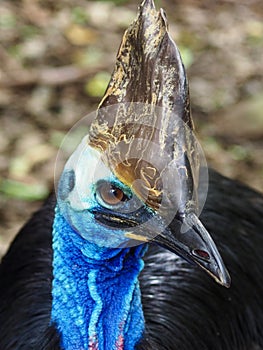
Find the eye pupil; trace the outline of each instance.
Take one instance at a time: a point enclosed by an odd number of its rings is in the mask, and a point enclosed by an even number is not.
[[[100,185],[98,191],[99,195],[103,201],[104,202],[109,205],[116,205],[123,201],[125,201],[127,198],[123,191],[117,187],[109,183],[104,183]]]
[[[123,199],[124,195],[124,194],[121,190],[116,188],[112,188],[111,191],[112,196],[113,196],[120,201]]]

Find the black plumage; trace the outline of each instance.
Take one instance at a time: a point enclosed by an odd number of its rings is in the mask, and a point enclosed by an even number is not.
[[[215,240],[230,272],[232,279],[231,287],[227,289],[218,285],[202,271],[162,248],[152,245],[145,256],[145,267],[140,276],[143,307],[146,320],[147,334],[138,349],[187,350],[203,349],[212,350],[256,350],[263,349],[263,334],[262,330],[263,318],[263,291],[262,276],[263,256],[262,252],[263,242],[263,196],[242,184],[224,177],[211,170],[208,197],[201,218]],[[21,349],[38,349],[53,350],[60,349],[58,337],[54,329],[49,328],[51,304],[52,256],[51,242],[52,224],[55,200],[53,195],[24,227],[17,237],[0,265],[0,322],[1,326],[0,349],[10,350]]]
[[[171,252],[151,243],[144,258],[145,266],[139,277],[146,332],[135,350],[263,350],[263,286],[261,282],[263,267],[263,195],[236,181],[228,179],[210,169],[209,176],[208,197],[200,218],[216,243],[232,278],[232,283],[229,289],[220,286],[195,265],[191,265]],[[20,231],[0,264],[0,350],[60,350],[61,340],[55,325],[51,323],[53,266],[52,231],[56,199],[54,193]],[[156,13],[152,0],[146,0],[142,3],[139,16],[125,34],[117,59],[116,67],[102,104],[109,105],[117,100],[123,102],[138,101],[163,107],[166,112],[175,112],[192,129],[192,124],[189,107],[188,84],[178,50],[169,37],[164,12]],[[197,170],[196,151],[192,136],[180,123],[180,133],[175,133],[173,113],[160,114],[160,125],[165,133],[148,133],[153,124],[135,124],[133,119],[128,119],[129,123],[123,123],[130,115],[116,113],[116,122],[110,131],[100,127],[105,116],[101,112],[91,131],[93,144],[99,148],[123,139],[133,141],[138,133],[161,140],[163,146],[184,171],[178,173],[179,184],[184,188],[181,205],[176,213],[172,205],[174,217],[172,222],[183,223],[184,218],[195,210],[195,201],[193,179]],[[180,230],[174,230],[175,240],[186,243],[181,250],[170,240],[166,246],[169,249],[178,248],[182,255],[194,262],[199,261],[190,245],[200,243],[202,237],[205,248],[213,247],[209,236],[199,236],[197,227],[188,229],[192,234],[187,240]],[[101,229],[102,218],[106,219],[115,229],[119,223],[136,226],[136,222],[140,224],[140,212],[145,213],[145,204],[141,210],[128,212],[132,217],[101,207],[94,219],[97,229]],[[228,287],[229,279],[220,257],[215,248],[208,260],[200,264],[222,284]],[[64,177],[62,199],[68,199],[75,185],[75,177]],[[126,179],[120,167],[116,173],[123,181],[137,175],[131,166]],[[158,204],[159,196],[154,197],[157,188],[149,188],[153,190],[148,205]],[[165,227],[163,232],[152,238],[162,244],[168,231]],[[145,170],[145,163],[135,163],[136,169]],[[148,29],[149,24],[154,29],[149,37]],[[149,239],[140,232],[139,238]],[[155,152],[150,152],[151,158],[156,158]],[[96,130],[102,130],[100,137],[96,134]],[[146,78],[156,84],[147,84]],[[170,185],[176,186],[173,177]],[[119,134],[121,124],[124,133]],[[146,101],[142,101],[142,90]],[[140,84],[136,81],[138,72]],[[144,136],[147,144],[150,139]],[[129,62],[125,70],[121,69]]]
[[[227,289],[223,288],[211,281],[209,277],[168,252],[160,252],[156,247],[146,259],[146,268],[142,275],[142,290],[146,291],[143,295],[146,319],[149,317],[149,332],[155,339],[162,349],[252,350],[263,349],[263,334],[261,326],[263,322],[263,286],[261,280],[263,260],[262,256],[263,238],[263,199],[262,195],[237,182],[224,177],[211,170],[208,197],[201,218],[216,242],[230,273],[232,280],[231,287]],[[160,272],[161,265],[164,272]],[[157,302],[154,295],[158,295]]]

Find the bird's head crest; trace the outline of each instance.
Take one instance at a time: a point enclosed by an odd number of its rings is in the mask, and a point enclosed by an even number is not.
[[[129,186],[149,205],[154,208],[158,208],[161,201],[171,201],[164,194],[164,186],[163,179],[167,177],[168,172],[173,173],[174,181],[174,186],[181,189],[181,203],[177,204],[184,206],[186,202],[197,201],[195,192],[197,179],[198,165],[197,147],[192,133],[193,125],[190,112],[188,85],[184,67],[177,47],[169,35],[166,17],[163,10],[157,11],[152,0],[145,0],[141,4],[137,18],[125,32],[118,52],[115,67],[105,94],[98,109],[97,116],[90,129],[89,144],[103,153],[104,160],[120,180]],[[180,175],[175,178],[175,173]]]

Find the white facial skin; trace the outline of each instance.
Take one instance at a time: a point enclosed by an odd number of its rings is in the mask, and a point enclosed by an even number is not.
[[[86,136],[69,159],[66,164],[59,183],[57,196],[58,204],[61,213],[72,228],[88,241],[103,247],[110,247],[115,248],[130,241],[129,237],[130,229],[124,229],[98,221],[94,216],[94,211],[105,213],[110,216],[114,213],[124,215],[142,208],[146,211],[145,204],[134,195],[129,188],[119,181],[109,169],[101,160],[101,153],[94,149],[88,145],[88,136]],[[98,183],[103,182],[112,184],[121,190],[127,196],[127,200],[119,203],[121,205],[109,205],[100,198],[97,189]],[[112,214],[107,214],[107,210],[110,210]]]
[[[64,171],[74,170],[75,174],[75,185],[73,190],[68,194],[67,201],[70,203],[71,207],[77,211],[83,210],[91,208],[94,204],[94,196],[92,184],[96,183],[101,179],[110,179],[114,176],[107,166],[101,161],[101,154],[96,150],[88,145],[88,136],[85,136],[75,151],[72,155],[67,162],[65,166]]]

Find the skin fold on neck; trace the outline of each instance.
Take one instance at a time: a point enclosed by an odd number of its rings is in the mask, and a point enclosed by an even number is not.
[[[57,207],[53,227],[53,249],[54,253],[53,260],[52,309],[51,322],[56,325],[57,329],[61,336],[61,345],[63,349],[78,350],[84,349],[99,350],[133,350],[138,342],[142,337],[144,330],[144,321],[138,277],[140,272],[143,268],[142,258],[147,246],[141,245],[136,247],[119,249],[115,248],[101,248],[85,240],[76,232],[72,229],[60,213]]]

